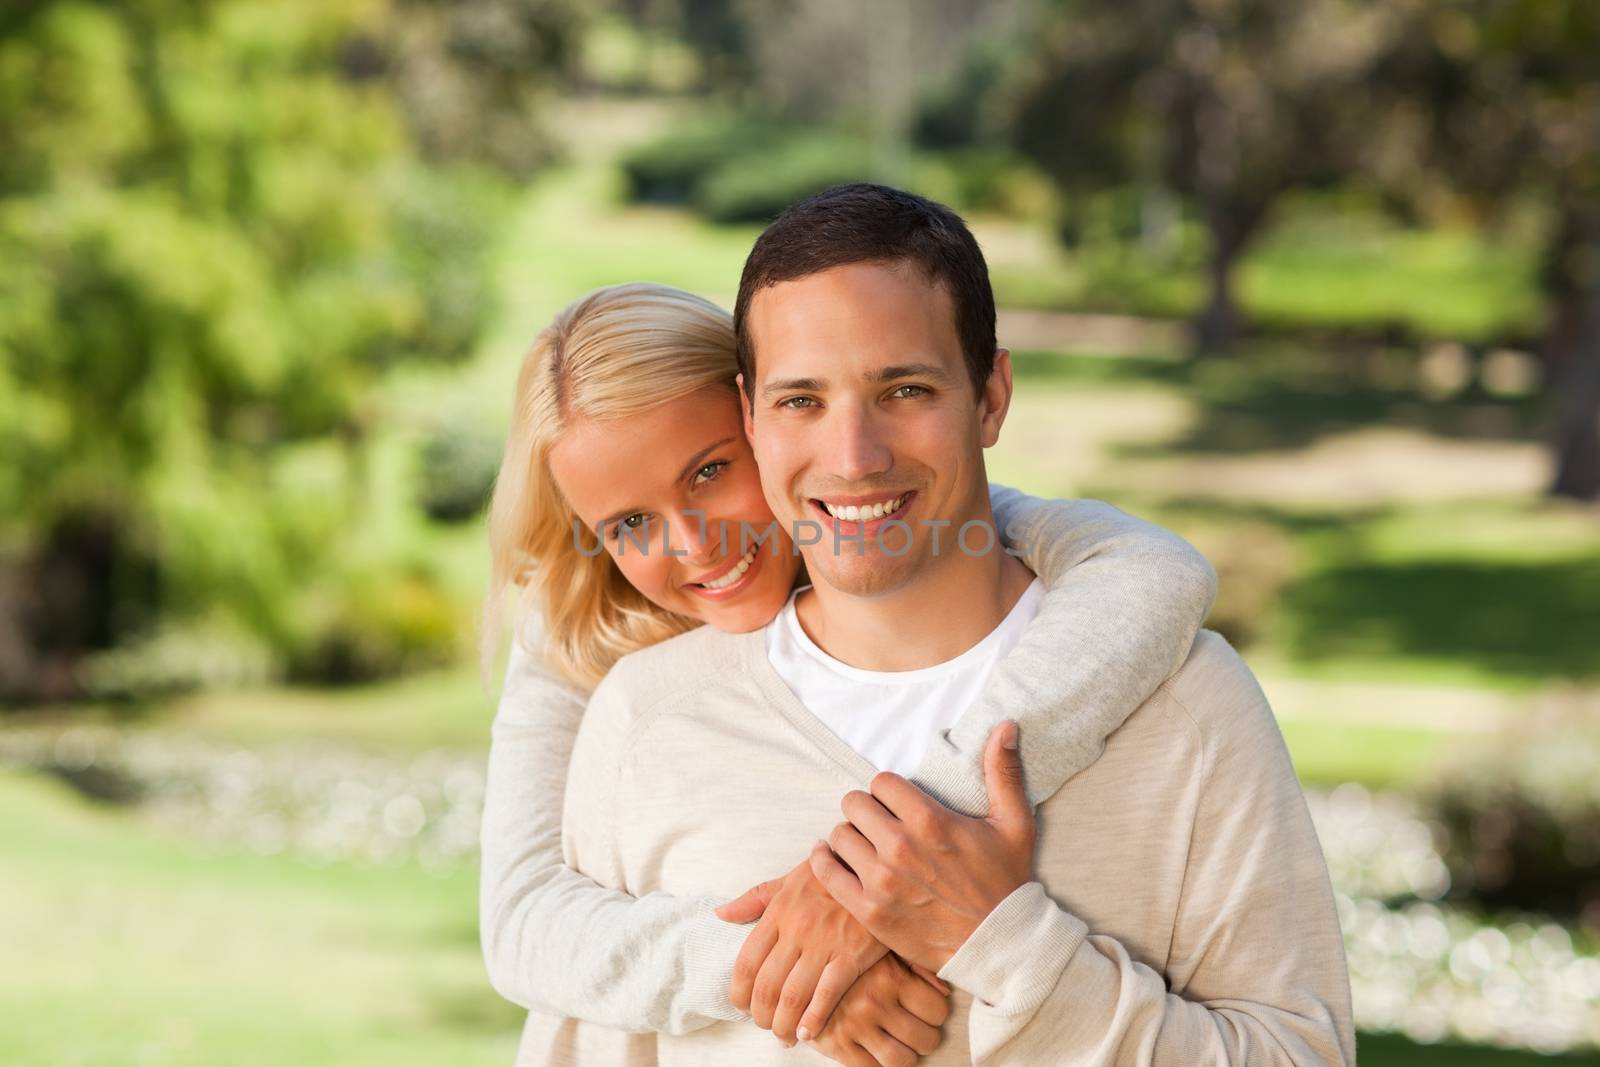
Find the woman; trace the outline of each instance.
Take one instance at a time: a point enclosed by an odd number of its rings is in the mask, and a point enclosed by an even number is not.
[[[730,1003],[730,976],[750,928],[719,920],[715,901],[653,894],[637,899],[600,886],[562,864],[560,806],[585,694],[621,656],[704,623],[741,633],[771,622],[801,577],[798,558],[781,539],[776,552],[744,552],[740,530],[765,530],[772,521],[742,427],[731,319],[712,304],[665,286],[637,284],[601,289],[564,310],[527,353],[518,379],[512,425],[490,515],[492,577],[482,653],[486,671],[497,651],[500,595],[515,587],[519,620],[543,619],[543,641],[524,625],[516,635],[493,737],[483,829],[482,937],[491,979],[502,996],[533,1010],[622,1030],[683,1032],[750,1012],[786,1043],[804,1025],[824,1052],[844,1063],[903,1063],[931,1050],[944,1001],[935,978],[914,975],[889,956],[865,968],[838,1005],[807,990],[805,1018],[743,988]],[[1017,677],[1002,659],[982,700],[946,736],[931,739],[915,781],[956,808],[985,796],[976,754],[991,725],[1014,717],[1028,739],[1047,738],[1051,761],[1026,763],[1035,801],[1097,757],[1104,739],[1182,660],[1210,603],[1215,579],[1205,561],[1179,539],[1094,501],[1044,502],[994,489],[996,522],[1049,589],[1022,645],[1052,651],[1063,667],[1057,678]],[[575,1026],[531,1024],[523,1044],[527,1055],[582,1054],[585,1042],[621,1039]],[[793,949],[850,968],[852,945],[793,945]],[[1118,602],[1118,618],[1086,606]],[[761,924],[782,923],[770,907]]]

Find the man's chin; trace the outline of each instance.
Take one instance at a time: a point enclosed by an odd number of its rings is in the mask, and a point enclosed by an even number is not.
[[[808,569],[814,581],[821,581],[842,594],[859,597],[876,597],[892,592],[906,584],[912,574],[913,569],[906,560],[870,556],[854,558],[844,556],[834,557],[829,553],[820,559],[808,560]]]

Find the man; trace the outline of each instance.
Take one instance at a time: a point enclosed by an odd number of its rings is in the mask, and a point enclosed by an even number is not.
[[[1219,637],[1202,634],[1184,665],[1109,740],[1102,758],[1031,812],[1017,785],[1015,727],[998,731],[985,752],[994,807],[983,820],[954,814],[862,756],[875,740],[852,735],[862,709],[901,700],[917,686],[970,671],[969,652],[1026,622],[1034,576],[995,545],[982,451],[998,439],[1013,387],[1008,353],[995,347],[992,297],[980,251],[956,215],[912,195],[865,185],[841,187],[790,209],[760,237],[747,262],[735,313],[749,432],[771,509],[790,529],[820,528],[822,537],[797,536],[814,583],[764,632],[733,636],[703,629],[624,659],[594,694],[573,759],[565,833],[579,869],[628,892],[721,893],[785,869],[836,822],[811,855],[810,872],[879,942],[958,989],[937,1063],[1345,1063],[1353,1060],[1347,976],[1325,866],[1276,724],[1249,672]],[[654,1041],[656,1063],[814,1062],[807,1049],[782,1054],[755,1027],[724,1024]]]

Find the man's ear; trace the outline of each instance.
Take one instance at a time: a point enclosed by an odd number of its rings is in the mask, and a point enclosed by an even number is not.
[[[736,383],[739,393],[739,399],[744,431],[748,440],[754,441],[753,404],[753,397],[745,392],[745,376],[741,373],[736,376]]]
[[[1008,411],[1013,392],[1013,378],[1009,349],[997,348],[995,355],[994,364],[980,396],[980,436],[982,447],[989,448],[998,442],[1000,430]]]

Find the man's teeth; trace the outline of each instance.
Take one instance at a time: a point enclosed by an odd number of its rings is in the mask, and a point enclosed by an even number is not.
[[[823,501],[823,506],[831,516],[847,521],[870,521],[898,511],[905,501],[905,495],[879,503],[863,506],[854,505],[838,507]]]
[[[760,546],[756,545],[751,548],[731,570],[721,577],[708,582],[699,583],[703,588],[715,590],[727,587],[739,580],[749,569],[753,563]]]

